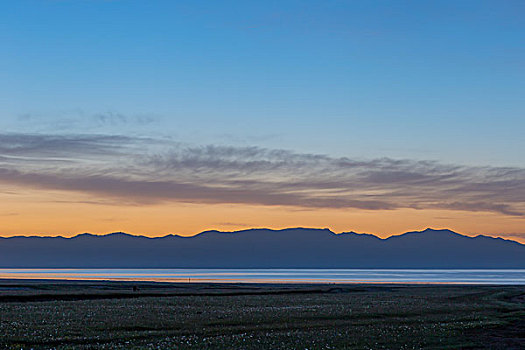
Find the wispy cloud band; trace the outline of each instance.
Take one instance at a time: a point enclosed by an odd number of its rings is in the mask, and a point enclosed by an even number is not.
[[[262,205],[279,205],[309,208],[352,208],[372,210],[386,210],[400,208],[431,209],[446,209],[468,211],[486,211],[515,216],[525,216],[525,168],[473,167],[443,164],[431,161],[398,160],[386,158],[369,160],[360,160],[253,147],[200,146],[194,147],[159,139],[146,139],[106,135],[62,135],[0,134],[0,183],[37,188],[79,192],[114,200],[119,203],[147,204],[171,201],[203,203],[230,203]]]

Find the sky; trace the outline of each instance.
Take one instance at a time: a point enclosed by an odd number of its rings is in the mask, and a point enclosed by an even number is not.
[[[103,233],[119,231],[156,236],[172,233],[191,235],[207,229],[234,230],[252,227],[327,227],[337,232],[352,231],[373,233],[382,237],[427,227],[448,228],[470,235],[487,234],[525,242],[525,3],[521,1],[245,1],[21,0],[0,2],[0,235],[73,235],[84,232]]]

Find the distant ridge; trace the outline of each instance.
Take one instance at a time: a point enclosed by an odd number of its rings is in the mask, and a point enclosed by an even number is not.
[[[435,230],[413,231],[383,239],[373,235],[348,232],[336,234],[328,229],[292,228],[277,230],[259,228],[231,232],[205,231],[190,237],[171,235],[160,237],[149,237],[118,232],[102,235],[85,233],[72,237],[57,237],[21,236],[0,238],[0,267],[7,268],[217,268],[492,268],[525,268],[525,245],[509,240],[480,235],[475,237],[468,237],[447,229]]]
[[[316,231],[323,231],[328,232],[334,235],[352,235],[373,237],[379,240],[386,240],[411,234],[423,233],[429,231],[447,232],[467,238],[474,238],[483,237],[491,239],[501,240],[516,243],[520,245],[525,245],[514,240],[484,235],[470,236],[463,235],[448,229],[439,229],[427,228],[421,231],[410,231],[400,234],[390,236],[386,238],[382,238],[370,233],[363,233],[351,231],[346,232],[336,233],[327,228],[319,229],[321,228],[295,227],[290,228],[280,229],[256,228],[232,231],[206,230],[190,236],[186,236],[175,234],[168,234],[161,236],[152,237],[144,235],[127,233],[122,231],[118,231],[102,234],[95,234],[88,232],[81,233],[73,236],[67,237],[59,235],[55,236],[19,235],[6,237],[0,236],[0,239],[27,238],[52,238],[73,239],[84,236],[95,237],[104,237],[118,235],[140,238],[153,239],[161,239],[170,237],[191,238],[210,233],[233,234],[256,231],[265,231],[278,232],[296,230],[303,230],[307,231],[311,230]]]

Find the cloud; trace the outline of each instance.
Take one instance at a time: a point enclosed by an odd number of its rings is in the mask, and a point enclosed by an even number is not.
[[[58,135],[25,134],[12,133],[10,134],[0,134],[0,157],[5,160],[5,157],[29,157],[41,159],[49,157],[66,158],[70,157],[76,159],[90,155],[101,156],[99,155],[113,154],[118,150],[122,149],[124,144],[129,144],[131,140],[124,136],[90,135],[65,135],[67,136]]]
[[[238,226],[253,227],[253,224],[249,224],[241,222],[217,222],[216,225],[227,226]]]
[[[173,201],[199,203],[228,203],[262,205],[280,205],[301,208],[351,208],[371,210],[390,210],[399,208],[436,209],[494,212],[511,216],[525,216],[525,168],[472,167],[443,164],[431,161],[398,160],[386,158],[367,160],[331,157],[326,155],[296,153],[284,150],[253,147],[191,146],[158,139],[144,139],[121,136],[93,135],[62,135],[0,134],[0,183],[13,184],[34,188],[81,192],[122,204],[147,204]],[[53,168],[45,164],[50,159],[61,158],[62,163],[53,163]]]
[[[525,233],[506,233],[504,234],[495,234],[493,235],[498,235],[502,237],[514,237],[521,238],[525,239]]]
[[[282,193],[278,191],[270,191],[264,186],[247,189],[240,187],[234,188],[230,187],[210,186],[205,184],[180,182],[175,180],[169,181],[133,180],[128,178],[96,175],[80,175],[70,176],[63,174],[25,174],[17,171],[0,168],[0,181],[17,185],[46,189],[73,191],[88,193],[100,196],[109,196],[122,199],[130,202],[148,204],[173,200],[185,202],[214,203],[236,203],[270,205],[284,205],[323,208],[330,208],[351,207],[365,209],[391,209],[389,204],[374,200],[344,200],[327,197],[313,197],[306,194]]]
[[[73,128],[86,131],[95,132],[98,130],[105,130],[112,129],[118,131],[127,127],[144,127],[159,122],[159,116],[152,114],[126,114],[115,111],[109,111],[93,113],[89,113],[82,110],[70,110],[58,112],[53,115],[48,115],[29,113],[24,113],[17,116],[15,124],[21,130],[29,130],[43,132],[55,133],[58,131],[66,132]]]
[[[97,113],[92,116],[92,118],[95,122],[101,126],[117,126],[123,124],[132,124],[141,125],[150,124],[156,122],[158,119],[151,115],[128,115],[116,112],[110,112],[101,113]]]
[[[5,213],[0,213],[0,217],[5,217],[16,216],[20,215],[20,213],[14,212],[9,212]]]

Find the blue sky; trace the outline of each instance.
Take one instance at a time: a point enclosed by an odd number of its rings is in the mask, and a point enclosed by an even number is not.
[[[0,2],[0,218],[0,234],[63,234],[122,231],[160,235],[170,232],[192,234],[206,229],[277,228],[296,226],[329,227],[336,231],[352,230],[386,235],[430,227],[446,227],[470,234],[485,233],[522,239],[525,216],[525,44],[525,1],[251,1],[19,0]]]
[[[525,149],[525,86],[524,3],[520,1],[224,1],[66,1],[20,1],[4,1],[0,6],[1,74],[0,126],[6,131],[48,131],[150,134],[169,136],[179,141],[212,144],[252,145],[289,149],[294,151],[364,158],[384,157],[439,160],[444,162],[478,165],[525,166],[521,149]]]

